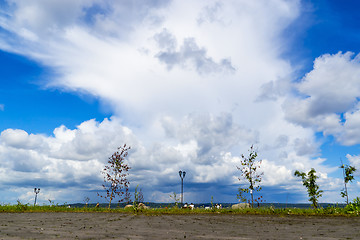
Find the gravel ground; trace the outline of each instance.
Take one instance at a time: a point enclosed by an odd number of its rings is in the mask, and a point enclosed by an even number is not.
[[[0,239],[7,239],[186,239],[311,239],[360,239],[360,217],[324,217],[290,216],[250,215],[210,214],[176,215],[165,215],[155,216],[135,215],[119,213],[0,213]]]

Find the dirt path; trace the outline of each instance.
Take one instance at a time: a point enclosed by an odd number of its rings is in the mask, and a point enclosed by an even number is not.
[[[360,218],[354,217],[333,217],[271,216],[241,215],[210,214],[186,215],[165,215],[155,216],[133,215],[114,213],[0,213],[0,239],[126,239],[250,239],[360,239]]]

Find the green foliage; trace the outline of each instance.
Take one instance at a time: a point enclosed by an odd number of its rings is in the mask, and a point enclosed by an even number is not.
[[[315,174],[316,172],[314,168],[312,168],[307,174],[303,172],[299,172],[297,169],[294,174],[294,175],[302,178],[303,184],[307,189],[309,200],[312,204],[313,207],[316,208],[318,207],[318,198],[322,196],[322,190],[319,190],[319,186],[316,183],[316,179],[318,178]]]
[[[353,174],[356,170],[356,168],[352,166],[346,165],[344,167],[345,172],[345,176],[344,179],[346,183],[351,182],[353,179],[354,181],[354,177]]]
[[[211,202],[210,200],[211,207],[211,211],[214,212],[219,211],[216,207],[216,205],[214,205],[213,196],[211,196]]]
[[[104,177],[104,184],[102,185],[106,192],[106,194],[102,195],[98,193],[98,196],[103,197],[110,202],[108,208],[110,208],[112,200],[117,196],[121,197],[118,201],[119,203],[125,200],[125,199],[129,199],[129,182],[127,179],[128,172],[130,168],[124,161],[128,154],[130,147],[127,147],[125,143],[123,147],[119,147],[117,151],[109,158],[108,163],[104,168],[102,172],[105,176]]]
[[[181,199],[177,196],[176,192],[173,192],[173,194],[169,196],[174,202],[175,206],[175,208],[178,208],[178,204],[180,200]]]
[[[237,196],[240,201],[240,202],[244,202],[249,201],[250,203],[250,200],[247,200],[245,193],[250,193],[251,199],[251,206],[253,207],[254,201],[254,191],[259,191],[261,190],[261,186],[260,186],[262,179],[263,172],[260,173],[258,172],[260,168],[262,160],[257,160],[257,156],[258,156],[257,152],[254,150],[254,146],[252,145],[249,150],[249,157],[245,157],[242,153],[241,157],[242,157],[241,163],[241,167],[237,167],[238,170],[241,171],[241,177],[237,179],[239,179],[239,181],[246,180],[249,184],[249,186],[244,188],[245,187],[239,187]]]
[[[17,202],[16,208],[19,212],[23,212],[27,210],[29,206],[26,204],[22,204],[18,199]]]
[[[359,215],[360,211],[360,198],[358,197],[357,197],[352,201],[354,202],[349,203],[345,208],[346,213],[355,215]]]
[[[239,199],[239,202],[245,202],[246,204],[247,200],[247,199],[245,195],[243,194],[248,193],[249,193],[249,189],[247,188],[242,188],[240,187],[238,188],[237,199]]]
[[[347,185],[348,183],[353,181],[354,179],[354,175],[353,175],[356,170],[356,168],[354,166],[346,165],[343,164],[339,167],[343,169],[344,187],[342,191],[340,193],[343,198],[346,198],[346,202],[348,205],[348,196]]]
[[[144,201],[142,192],[141,188],[139,191],[138,189],[139,185],[137,185],[135,189],[134,195],[133,208],[136,213],[139,211],[139,203],[143,202]]]

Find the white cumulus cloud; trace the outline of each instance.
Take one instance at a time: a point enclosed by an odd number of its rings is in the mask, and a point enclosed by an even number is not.
[[[351,52],[344,53],[340,52],[333,55],[327,54],[320,57],[315,60],[313,70],[306,75],[296,87],[301,95],[297,98],[288,100],[284,105],[287,119],[298,124],[311,127],[317,131],[322,132],[326,135],[333,135],[342,145],[354,145],[360,143],[359,133],[358,129],[360,121],[359,107],[360,87],[360,66],[359,55],[354,56]]]

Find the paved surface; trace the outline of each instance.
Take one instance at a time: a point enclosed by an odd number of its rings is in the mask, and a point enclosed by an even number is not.
[[[360,217],[321,217],[242,215],[218,214],[171,215],[150,216],[113,213],[0,213],[0,239],[186,239],[311,239],[360,239]]]

